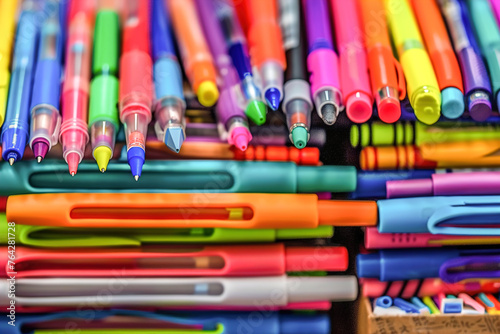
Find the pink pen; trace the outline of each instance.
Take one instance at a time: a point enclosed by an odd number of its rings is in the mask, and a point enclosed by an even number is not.
[[[498,23],[500,24],[500,0],[490,0],[491,5],[493,9],[493,11],[496,17]]]
[[[88,112],[88,104],[89,88],[91,69],[90,71],[92,48],[92,33],[95,11],[95,1],[72,1],[71,6],[69,20],[69,30],[66,57],[65,72],[62,97],[62,121],[60,133],[60,139],[63,149],[63,156],[68,165],[70,174],[74,176],[84,155],[85,147],[89,139],[87,120]]]
[[[358,123],[363,123],[369,120],[372,114],[373,98],[369,79],[366,54],[363,36],[363,30],[359,19],[358,1],[330,0],[332,7],[335,34],[339,53],[340,69],[340,78],[342,93],[347,115],[351,121]]]

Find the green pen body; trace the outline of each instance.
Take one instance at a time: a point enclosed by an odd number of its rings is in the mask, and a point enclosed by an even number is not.
[[[119,96],[118,63],[119,59],[119,15],[114,11],[108,9],[99,11],[96,17],[93,59],[92,66],[92,71],[93,77],[90,87],[89,118],[89,127],[91,138],[91,143],[94,157],[99,165],[100,170],[106,170],[107,166],[107,162],[111,159],[119,126],[118,102]]]

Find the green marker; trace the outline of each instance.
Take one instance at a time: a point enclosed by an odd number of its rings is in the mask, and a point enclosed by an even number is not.
[[[107,9],[99,11],[96,18],[92,72],[93,76],[90,88],[89,125],[93,155],[101,172],[106,171],[109,161],[112,157],[112,153],[114,149],[115,139],[119,126],[118,106],[119,88],[119,82],[117,77],[118,69],[119,47],[119,17],[117,13]]]

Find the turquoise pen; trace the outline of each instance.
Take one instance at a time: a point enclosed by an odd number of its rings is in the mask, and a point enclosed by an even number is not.
[[[480,45],[481,51],[487,63],[493,91],[493,95],[496,99],[497,105],[497,111],[500,104],[500,94],[498,94],[500,90],[500,30],[498,25],[492,8],[490,4],[489,0],[467,0],[467,3],[478,41]]]
[[[95,174],[95,164],[84,161],[79,168],[79,173],[73,177],[64,172],[67,168],[62,160],[48,160],[42,165],[32,161],[24,161],[11,168],[5,164],[0,164],[0,175],[2,175],[2,185],[0,189],[0,196],[37,193],[96,192],[118,192],[186,193],[199,192],[238,193],[287,193],[352,192],[356,187],[356,168],[351,166],[299,166],[291,162],[231,161],[211,160],[151,161],[144,165],[145,174],[138,183],[128,177],[130,172],[127,163],[110,164],[105,175]]]

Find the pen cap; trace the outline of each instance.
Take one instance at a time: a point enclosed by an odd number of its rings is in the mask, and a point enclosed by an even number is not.
[[[287,272],[321,271],[343,271],[347,270],[348,264],[348,253],[346,247],[325,247],[320,246],[316,247],[285,247],[285,268]]]
[[[330,320],[326,314],[307,315],[293,314],[279,314],[280,329],[279,334],[301,334],[305,333],[312,334],[326,334],[330,333]]]
[[[411,179],[408,180],[387,181],[386,186],[387,198],[408,197],[431,196],[433,195],[433,183],[431,179]]]
[[[337,301],[352,301],[357,298],[358,290],[358,283],[355,276],[329,276],[323,277],[301,276],[293,276],[291,277],[287,277],[287,282],[288,302],[300,302],[326,300]]]
[[[471,172],[467,173],[459,173],[437,174],[432,174],[432,179],[434,187],[434,195],[437,196],[464,195],[496,195],[500,194],[500,172]]]
[[[313,167],[309,166],[299,166],[297,169],[297,192],[319,192],[323,191],[332,192],[350,192],[355,190],[357,181],[356,176],[356,169],[352,166],[317,166]]]

